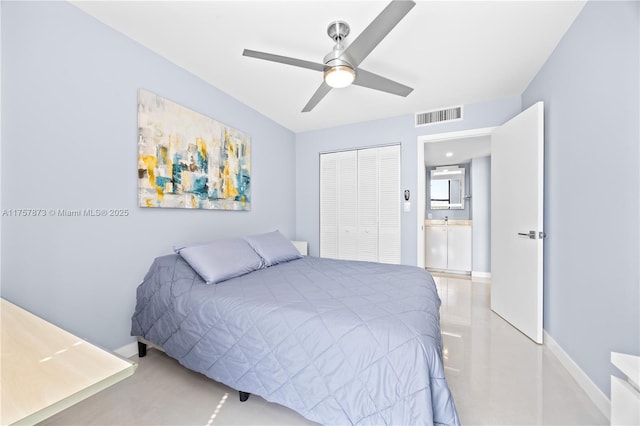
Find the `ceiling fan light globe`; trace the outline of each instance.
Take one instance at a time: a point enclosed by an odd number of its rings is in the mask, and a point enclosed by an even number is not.
[[[356,74],[354,69],[348,66],[342,65],[338,65],[340,66],[335,66],[328,69],[324,72],[324,79],[327,84],[328,85],[333,88],[343,88],[348,86],[354,82]]]

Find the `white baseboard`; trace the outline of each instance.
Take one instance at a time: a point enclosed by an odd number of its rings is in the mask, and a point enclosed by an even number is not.
[[[491,274],[490,272],[486,272],[472,271],[471,275],[472,277],[481,278],[491,278]]]
[[[549,349],[558,359],[589,397],[596,406],[608,420],[610,419],[611,403],[607,397],[595,384],[588,376],[562,348],[545,330],[544,333],[544,343]]]
[[[114,352],[121,356],[125,358],[129,358],[133,356],[138,354],[138,346],[137,341],[135,341],[131,343],[121,347],[115,350]]]

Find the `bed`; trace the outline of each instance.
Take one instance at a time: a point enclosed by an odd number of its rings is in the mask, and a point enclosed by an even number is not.
[[[156,258],[138,289],[136,307],[132,320],[132,335],[161,348],[186,367],[241,392],[241,400],[252,394],[293,409],[310,420],[329,425],[338,424],[377,425],[460,424],[444,374],[439,318],[440,301],[432,277],[424,269],[408,266],[328,259],[295,255],[268,258],[263,249],[273,251],[274,244],[250,244],[251,240],[235,239],[236,247],[205,251],[194,258],[187,252],[194,247],[178,248],[178,253]],[[234,264],[251,264],[237,272],[212,278],[201,266],[215,258],[219,270]],[[237,260],[251,257],[245,246],[249,247],[259,260],[230,262],[230,257]],[[201,253],[203,244],[194,248]]]

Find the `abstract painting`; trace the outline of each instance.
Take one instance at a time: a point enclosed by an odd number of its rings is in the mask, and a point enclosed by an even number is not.
[[[249,135],[140,88],[138,92],[138,195],[140,207],[152,207],[239,210],[250,210],[251,204],[250,139]]]

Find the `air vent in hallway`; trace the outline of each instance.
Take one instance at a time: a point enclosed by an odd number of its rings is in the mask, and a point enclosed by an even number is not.
[[[444,109],[428,111],[415,114],[415,126],[418,127],[448,121],[458,120],[462,119],[462,114],[463,106],[457,106]]]

